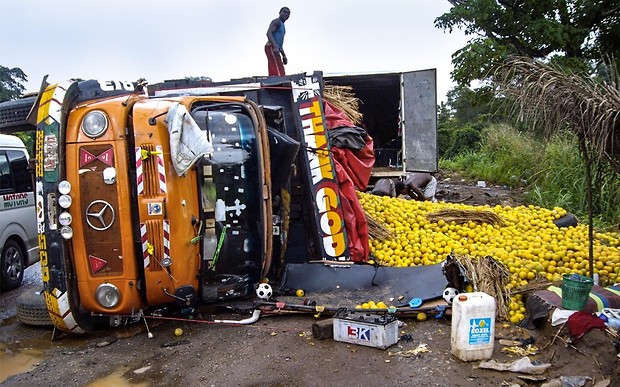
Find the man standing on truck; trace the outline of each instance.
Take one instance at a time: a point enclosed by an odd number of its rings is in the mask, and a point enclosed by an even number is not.
[[[282,7],[279,12],[279,17],[271,21],[267,33],[268,41],[265,46],[265,51],[268,61],[268,72],[269,76],[284,76],[285,74],[284,65],[286,65],[288,61],[285,53],[283,49],[283,44],[285,33],[285,28],[284,24],[290,15],[290,9],[287,7]]]

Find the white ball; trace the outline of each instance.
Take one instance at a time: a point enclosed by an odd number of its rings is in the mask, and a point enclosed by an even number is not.
[[[456,288],[448,287],[444,290],[443,294],[443,298],[448,304],[452,304],[454,299],[459,293],[459,292]]]
[[[272,296],[273,292],[272,287],[267,283],[260,283],[257,288],[256,290],[256,294],[258,298],[263,300],[267,300]]]

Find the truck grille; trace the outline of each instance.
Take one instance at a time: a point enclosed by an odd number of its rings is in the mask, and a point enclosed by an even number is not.
[[[149,270],[153,272],[157,271],[161,271],[163,269],[160,263],[164,255],[163,236],[163,225],[161,220],[147,220],[146,222],[147,234],[149,242],[153,245],[154,251],[149,266]]]
[[[160,194],[160,181],[158,165],[158,157],[156,156],[157,148],[152,144],[142,144],[141,147],[143,151],[149,152],[154,155],[143,160],[144,191],[143,194],[145,198],[154,198]]]

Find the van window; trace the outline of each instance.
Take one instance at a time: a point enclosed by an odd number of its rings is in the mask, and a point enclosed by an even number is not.
[[[8,193],[19,193],[28,192],[33,190],[31,177],[28,168],[28,161],[26,155],[23,151],[11,150],[7,150],[3,151],[0,151],[0,192],[5,194]]]

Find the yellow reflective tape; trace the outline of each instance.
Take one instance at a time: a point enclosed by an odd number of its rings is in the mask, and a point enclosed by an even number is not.
[[[46,239],[44,234],[38,234],[38,245],[40,250],[45,250],[46,248]]]
[[[47,292],[44,292],[45,300],[46,298],[46,303],[48,310],[54,314],[59,315],[60,315],[60,312],[58,303],[56,297],[55,297]]]
[[[561,288],[554,286],[549,286],[548,289],[549,290],[557,294],[558,296],[562,297],[562,292]]]
[[[39,254],[40,262],[41,266],[44,267],[48,266],[48,258],[47,251],[44,250],[40,250]]]
[[[36,152],[36,161],[37,159],[35,170],[35,175],[38,179],[44,176],[44,156],[43,152],[44,144],[44,130],[36,130],[36,144],[35,148]]]
[[[57,328],[66,330],[67,328],[65,324],[63,319],[55,315],[51,315],[50,313],[50,318],[54,326],[58,327]]]
[[[49,107],[49,102],[52,100],[55,89],[57,85],[51,85],[53,86],[48,86],[42,95],[39,104],[40,108],[38,109],[37,116],[37,123],[40,123],[48,117]]]
[[[620,296],[620,290],[617,290],[610,287],[611,288],[604,288],[607,290],[619,296]]]
[[[49,269],[47,266],[43,267],[42,265],[41,269],[41,273],[42,281],[46,283],[47,282],[49,282],[50,277],[49,273]]]
[[[49,315],[52,322],[58,328],[66,330],[67,327],[63,319],[60,315],[60,309],[57,301],[59,300],[51,294],[44,292],[44,294]]]
[[[604,308],[604,304],[602,298],[599,296],[592,293],[591,294],[590,292],[589,297],[596,302],[597,306],[597,311],[599,311],[603,309]]]

